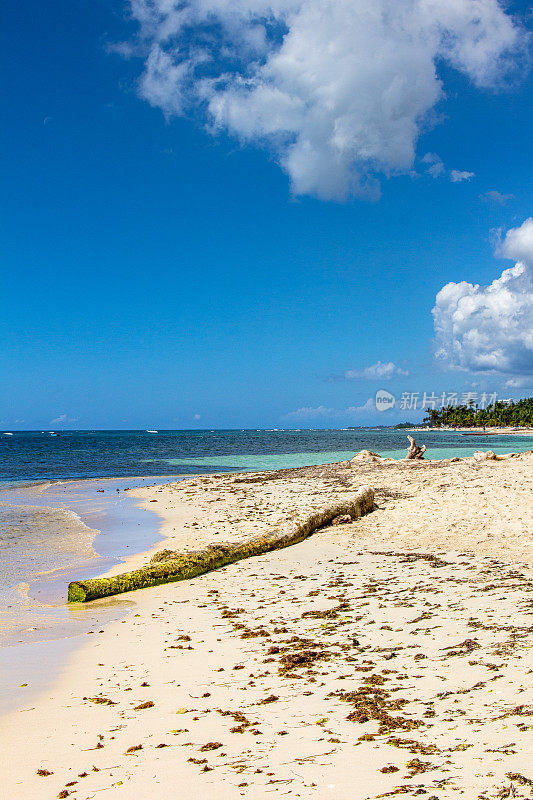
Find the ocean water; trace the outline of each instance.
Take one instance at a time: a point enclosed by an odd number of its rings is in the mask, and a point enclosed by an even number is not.
[[[0,431],[0,480],[6,488],[10,483],[104,477],[179,475],[238,470],[272,469],[332,462],[349,458],[358,450],[367,449],[400,459],[405,455],[407,444],[406,431],[367,428],[354,430],[278,430],[162,431],[155,433],[140,431],[64,431],[53,437],[47,432],[14,432],[10,436]],[[468,437],[454,431],[418,433],[417,438],[427,445],[429,458],[471,455],[477,448],[492,449],[498,452],[521,451],[533,447],[533,438],[521,436],[504,436]]]

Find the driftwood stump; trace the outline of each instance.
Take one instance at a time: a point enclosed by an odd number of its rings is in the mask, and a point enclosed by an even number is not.
[[[424,458],[424,454],[426,449],[425,445],[420,446],[416,445],[415,439],[409,435],[407,437],[410,443],[406,457],[406,460],[420,460]]]

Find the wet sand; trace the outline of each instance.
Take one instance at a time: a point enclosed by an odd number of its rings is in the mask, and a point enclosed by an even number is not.
[[[64,587],[79,574],[96,575],[109,568],[124,563],[128,553],[143,550],[159,540],[159,517],[153,509],[141,509],[137,500],[124,491],[127,486],[154,485],[154,478],[74,481],[44,482],[0,491],[0,559],[1,563],[0,590],[0,713],[19,704],[26,694],[34,695],[47,687],[70,652],[76,648],[88,630],[123,617],[132,604],[128,597],[113,597],[85,606],[67,605]],[[19,688],[21,683],[27,683],[28,687]]]
[[[262,798],[271,794],[299,797],[373,798],[400,795],[440,798],[530,797],[532,785],[533,669],[533,538],[533,456],[527,454],[505,462],[450,462],[340,465],[256,474],[207,476],[140,492],[147,506],[157,500],[166,547],[179,548],[244,537],[329,501],[349,496],[362,484],[374,485],[378,509],[355,523],[325,528],[297,546],[234,564],[188,582],[166,585],[126,595],[135,607],[126,618],[87,635],[87,643],[70,657],[62,677],[35,702],[2,718],[4,792],[26,798],[123,796],[141,798],[186,791],[199,798]],[[135,555],[127,567],[147,560]]]

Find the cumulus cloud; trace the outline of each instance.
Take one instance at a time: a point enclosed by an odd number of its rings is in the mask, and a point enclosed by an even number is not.
[[[514,266],[506,270],[488,286],[479,286],[465,281],[448,283],[437,294],[435,306],[432,311],[436,336],[436,357],[449,368],[466,370],[474,372],[492,372],[516,376],[533,375],[533,218],[529,218],[521,226],[509,230],[496,249],[497,255],[516,261]]]
[[[476,176],[474,172],[465,171],[452,170],[450,174],[450,179],[453,183],[472,180],[470,179]]]
[[[394,362],[385,362],[377,361],[376,363],[361,369],[349,370],[344,373],[344,378],[348,380],[362,379],[371,380],[388,380],[396,376],[408,376],[409,372],[395,365]]]
[[[438,71],[442,63],[461,72],[477,87],[487,87],[503,81],[522,53],[525,34],[497,0],[279,0],[130,0],[132,18],[139,23],[139,46],[146,60],[139,86],[141,96],[170,116],[192,114],[203,119],[213,133],[224,130],[241,140],[268,147],[290,178],[293,192],[338,200],[353,196],[376,198],[379,194],[378,176],[410,172],[420,131],[429,124],[434,107],[445,95]]]
[[[496,249],[497,254],[505,258],[515,260],[521,262],[531,270],[533,269],[533,218],[529,217],[520,227],[510,229],[505,236]]]

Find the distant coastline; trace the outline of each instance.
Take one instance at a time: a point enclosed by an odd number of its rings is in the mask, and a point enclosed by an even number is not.
[[[499,435],[533,435],[533,427],[529,426],[498,426],[494,427],[472,426],[446,426],[415,426],[404,429],[416,432],[457,432],[466,435],[484,435],[488,436]]]

